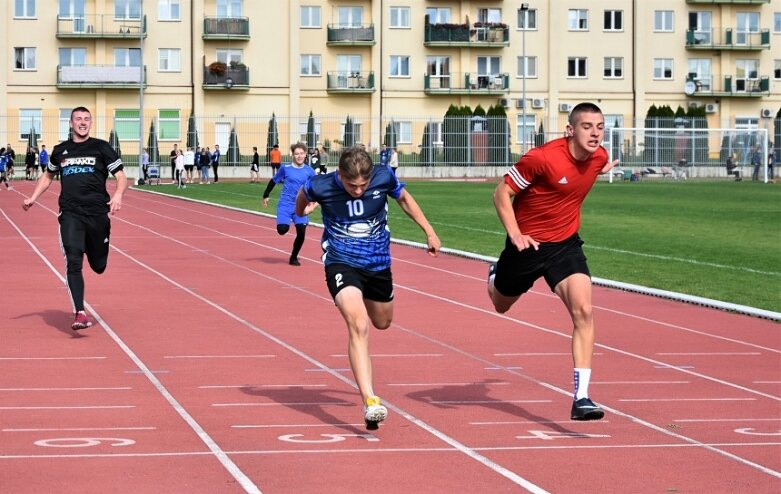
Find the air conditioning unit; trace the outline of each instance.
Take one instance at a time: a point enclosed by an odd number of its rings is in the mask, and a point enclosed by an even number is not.
[[[521,99],[517,99],[516,102],[516,109],[524,109],[525,107],[525,101],[527,100]]]
[[[559,106],[559,112],[565,113],[569,113],[573,109],[573,105],[572,104],[564,103],[560,103]]]
[[[773,116],[773,110],[769,108],[765,108],[761,109],[761,117],[764,118],[772,118]]]
[[[500,98],[499,101],[500,105],[504,107],[505,108],[509,108],[510,106],[510,104],[509,99],[505,98]]]
[[[709,103],[705,105],[705,109],[706,113],[717,113],[719,110],[719,105],[716,103]]]
[[[692,109],[696,109],[701,107],[701,104],[693,101],[688,103],[688,108]]]
[[[539,109],[545,108],[544,107],[544,99],[540,98],[536,98],[532,99],[532,105],[531,103],[532,108]]]

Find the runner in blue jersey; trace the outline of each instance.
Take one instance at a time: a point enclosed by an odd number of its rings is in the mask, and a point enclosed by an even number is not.
[[[276,173],[269,182],[263,194],[263,207],[268,207],[270,193],[276,184],[283,183],[282,191],[277,206],[277,231],[279,235],[285,235],[289,230],[291,221],[295,224],[296,233],[291,254],[289,260],[289,265],[300,266],[298,255],[304,243],[308,217],[304,215],[296,215],[295,210],[296,197],[299,190],[309,178],[315,175],[314,169],[304,163],[307,155],[307,146],[300,142],[291,146],[291,152],[293,156],[293,162],[280,167]]]
[[[372,370],[368,347],[368,339],[370,323],[379,329],[388,329],[393,319],[393,286],[391,270],[390,233],[387,223],[388,196],[396,200],[404,212],[426,233],[428,253],[437,257],[441,246],[440,241],[418,204],[388,166],[374,166],[367,152],[361,147],[351,147],[343,152],[336,172],[312,177],[298,193],[296,201],[296,215],[307,215],[313,208],[312,203],[320,203],[324,227],[322,241],[327,287],[347,325],[349,336],[348,356],[364,405],[364,418],[367,429],[374,430],[387,415],[387,410],[373,391]]]

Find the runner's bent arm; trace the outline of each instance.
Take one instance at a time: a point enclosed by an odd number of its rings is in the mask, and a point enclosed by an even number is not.
[[[513,200],[516,193],[503,179],[495,190],[493,197],[493,201],[500,220],[513,244],[520,250],[531,247],[537,250],[539,243],[531,237],[522,233],[519,228],[513,206]]]
[[[402,192],[397,201],[402,210],[426,233],[428,250],[429,254],[433,256],[438,256],[441,246],[440,240],[425,216],[422,210],[411,194],[403,188]]]
[[[126,176],[123,170],[118,170],[114,175],[117,182],[116,187],[114,194],[108,204],[110,209],[111,214],[115,213],[121,209],[122,203],[123,195],[128,185],[128,181]]]
[[[50,172],[47,169],[40,177],[37,182],[33,192],[30,197],[25,199],[23,203],[23,208],[25,211],[29,209],[35,203],[39,196],[45,192],[50,186],[54,179],[54,175]]]

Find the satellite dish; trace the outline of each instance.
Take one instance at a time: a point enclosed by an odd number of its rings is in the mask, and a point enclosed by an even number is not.
[[[693,95],[696,91],[696,85],[694,81],[688,81],[685,83],[684,90],[685,94],[690,96]]]

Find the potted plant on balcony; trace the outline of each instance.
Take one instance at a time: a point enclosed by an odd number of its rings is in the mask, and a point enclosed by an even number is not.
[[[215,75],[220,76],[224,75],[228,67],[226,63],[217,61],[211,63],[208,67],[209,72]]]

